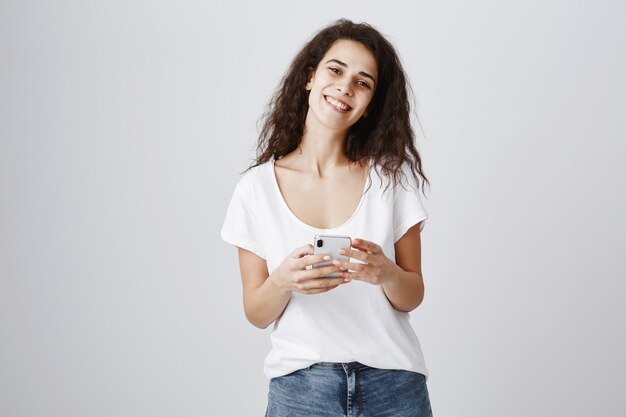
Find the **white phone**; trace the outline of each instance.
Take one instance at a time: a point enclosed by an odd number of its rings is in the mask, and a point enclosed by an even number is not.
[[[328,253],[332,259],[328,261],[312,265],[313,268],[331,265],[333,260],[337,259],[349,262],[350,258],[349,256],[339,254],[338,251],[343,248],[351,248],[351,239],[349,236],[337,235],[316,235],[313,242],[314,250],[314,254]],[[322,277],[340,277],[340,273],[332,273],[321,276]]]

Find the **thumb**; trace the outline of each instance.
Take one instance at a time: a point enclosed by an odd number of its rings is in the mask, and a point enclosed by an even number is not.
[[[312,255],[313,253],[313,244],[309,244],[298,248],[292,252],[292,257],[295,258],[300,258],[306,255]]]

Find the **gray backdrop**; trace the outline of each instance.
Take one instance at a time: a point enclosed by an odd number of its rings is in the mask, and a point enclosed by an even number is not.
[[[626,368],[624,235],[626,108],[624,4],[617,1],[421,1],[408,3],[348,1],[287,2],[129,1],[1,1],[0,8],[0,416],[263,416],[268,388],[262,370],[271,328],[259,330],[245,320],[236,249],[222,242],[218,234],[235,183],[254,155],[258,119],[290,60],[314,31],[340,17],[369,22],[381,30],[397,47],[419,101],[418,143],[432,186],[423,202],[430,216],[422,237],[426,301],[411,314],[430,372],[429,388],[435,416],[618,416],[626,406],[622,380]]]

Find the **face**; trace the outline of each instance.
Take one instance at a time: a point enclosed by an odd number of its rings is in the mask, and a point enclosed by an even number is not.
[[[309,112],[308,119],[312,116],[320,123],[332,129],[341,130],[347,129],[359,120],[363,115],[367,116],[366,110],[374,94],[378,77],[376,61],[374,55],[364,46],[358,42],[350,40],[337,40],[329,49],[318,65],[305,87],[310,93],[308,101],[309,105]]]

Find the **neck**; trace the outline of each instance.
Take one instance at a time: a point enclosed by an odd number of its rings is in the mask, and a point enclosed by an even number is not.
[[[347,129],[339,130],[329,128],[319,123],[314,122],[311,112],[309,111],[305,124],[304,134],[298,149],[294,153],[296,158],[303,164],[302,168],[308,170],[320,173],[346,167],[350,162],[344,152],[344,143],[347,133]]]

